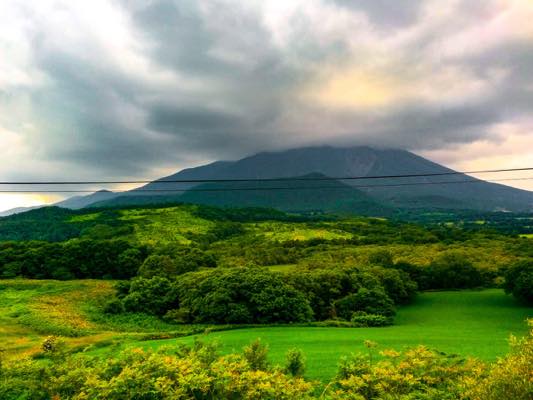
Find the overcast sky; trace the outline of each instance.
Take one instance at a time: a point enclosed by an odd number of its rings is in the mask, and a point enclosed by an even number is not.
[[[533,158],[533,0],[524,0],[196,0],[62,0],[0,0],[0,180],[157,178],[187,167],[218,159],[234,159],[259,151],[320,144],[341,145],[365,144],[405,148],[459,170],[532,166]],[[0,194],[0,209],[57,199],[49,196]],[[518,187],[533,189],[533,181],[511,182]]]

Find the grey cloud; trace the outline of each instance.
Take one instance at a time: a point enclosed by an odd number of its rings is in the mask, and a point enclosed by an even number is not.
[[[530,43],[509,45],[485,54],[449,61],[474,71],[482,78],[495,67],[511,71],[494,93],[466,104],[440,104],[438,99],[431,103],[410,103],[366,111],[341,111],[312,106],[298,96],[300,87],[313,80],[322,63],[339,64],[350,61],[347,44],[340,40],[334,43],[320,43],[303,16],[293,20],[293,34],[286,49],[276,46],[258,11],[236,5],[231,8],[212,1],[207,9],[200,9],[197,2],[187,0],[122,1],[123,12],[129,15],[145,57],[160,69],[199,83],[193,90],[186,85],[164,88],[123,72],[106,62],[97,49],[88,58],[76,56],[70,49],[48,45],[45,30],[34,37],[33,56],[36,66],[51,79],[52,85],[36,89],[30,94],[35,120],[40,123],[40,133],[30,137],[43,158],[58,160],[72,165],[71,174],[118,176],[146,176],[158,168],[184,164],[192,159],[214,159],[235,158],[258,151],[312,144],[368,144],[415,149],[429,149],[486,138],[491,125],[527,112],[533,96],[524,87],[532,81],[533,53]],[[374,23],[386,27],[398,27],[416,23],[422,1],[357,0],[352,2],[335,0],[337,4],[366,12]],[[412,50],[417,57],[423,57],[423,51]],[[406,58],[412,57],[410,49],[406,49]]]
[[[405,1],[397,0],[329,0],[338,5],[353,10],[365,13],[369,18],[372,23],[378,26],[388,28],[395,28],[402,27],[413,24],[417,21],[421,7],[425,0],[409,0]]]
[[[230,114],[208,109],[187,107],[181,108],[170,105],[160,105],[153,108],[149,119],[149,123],[151,128],[159,131],[171,133],[188,135],[207,130],[223,131],[224,130],[241,130],[242,121],[236,116]]]

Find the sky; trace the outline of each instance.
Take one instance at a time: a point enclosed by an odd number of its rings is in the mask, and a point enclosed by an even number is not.
[[[533,165],[533,0],[195,0],[0,0],[0,180],[98,180],[151,179],[218,159],[236,159],[261,151],[325,144],[337,146],[358,145],[404,148],[458,170],[528,167]],[[0,193],[0,210],[59,200],[62,196]],[[506,183],[533,191],[533,180]],[[509,174],[493,178],[527,176]]]

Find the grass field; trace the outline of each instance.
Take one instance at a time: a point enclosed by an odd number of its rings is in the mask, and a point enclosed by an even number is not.
[[[205,328],[168,324],[152,316],[131,314],[112,316],[102,314],[99,307],[112,291],[112,281],[70,281],[0,280],[0,345],[10,357],[37,352],[44,337],[51,334],[64,336],[69,348],[88,350],[88,354],[107,355],[120,349],[136,347],[152,348],[192,343],[196,338],[219,341],[223,353],[238,352],[257,337],[270,346],[270,360],[276,364],[283,362],[286,351],[293,347],[301,349],[307,357],[308,378],[326,380],[334,374],[341,356],[354,352],[365,351],[364,340],[373,340],[379,344],[378,350],[388,348],[400,349],[421,344],[446,352],[492,360],[508,351],[507,340],[510,334],[523,335],[527,333],[526,317],[533,317],[533,309],[518,305],[513,298],[496,289],[479,291],[429,292],[420,294],[414,304],[400,308],[394,326],[381,328],[266,327],[223,331],[174,339],[143,341],[138,339],[156,333],[182,333]]]
[[[420,344],[448,353],[476,357],[489,361],[508,352],[508,339],[510,334],[523,335],[527,333],[526,318],[533,316],[533,310],[519,305],[511,297],[507,296],[500,290],[485,290],[483,291],[431,292],[420,294],[415,304],[400,309],[394,326],[383,328],[326,328],[304,327],[273,327],[235,330],[199,335],[204,340],[217,340],[221,345],[222,351],[228,353],[239,351],[253,340],[259,338],[270,347],[270,358],[273,363],[283,363],[285,352],[290,348],[295,347],[301,349],[307,357],[308,378],[324,380],[331,378],[335,373],[340,357],[354,352],[365,351],[364,340],[372,340],[378,343],[378,349],[394,348],[398,350]],[[154,348],[164,345],[172,345],[178,343],[193,343],[195,336],[176,339],[144,342],[141,346]]]

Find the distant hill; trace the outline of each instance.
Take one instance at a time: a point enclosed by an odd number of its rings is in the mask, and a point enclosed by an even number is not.
[[[103,190],[87,196],[77,196],[55,204],[60,207],[75,209],[90,207],[154,204],[185,202],[223,206],[250,206],[273,207],[286,211],[305,211],[314,210],[386,215],[392,210],[468,210],[484,212],[498,211],[533,212],[533,192],[518,189],[498,184],[486,182],[463,174],[389,179],[369,179],[369,177],[388,175],[443,174],[455,171],[407,151],[395,149],[380,149],[363,146],[342,148],[322,146],[295,149],[277,152],[263,152],[235,161],[219,161],[199,167],[186,169],[125,193],[115,193]],[[367,179],[301,182],[289,180],[304,176],[313,177],[361,177]],[[269,182],[197,182],[204,180],[245,179],[269,179],[282,178],[287,181]],[[286,190],[270,190],[281,185],[294,187]]]
[[[72,209],[80,209],[88,206],[94,203],[104,201],[116,197],[116,193],[106,190],[101,190],[86,196],[75,196],[54,204],[55,206]]]
[[[0,212],[0,217],[4,217],[22,213],[36,209],[43,207],[44,206],[35,206],[31,207],[18,207],[10,209]]]

